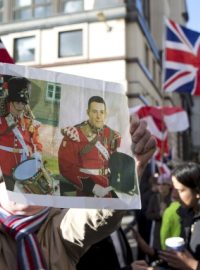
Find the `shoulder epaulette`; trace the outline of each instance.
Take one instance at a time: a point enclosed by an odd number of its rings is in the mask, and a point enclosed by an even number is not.
[[[73,127],[68,127],[61,129],[61,133],[65,136],[66,136],[73,141],[80,142],[80,139],[79,134],[77,128],[72,126]]]
[[[114,131],[114,138],[117,139],[121,138],[121,136],[119,132],[118,131]]]

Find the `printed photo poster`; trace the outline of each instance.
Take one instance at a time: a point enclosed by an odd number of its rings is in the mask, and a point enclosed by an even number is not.
[[[63,208],[102,208],[125,209],[140,209],[141,203],[137,174],[135,170],[135,161],[131,151],[130,122],[127,98],[124,89],[121,84],[40,69],[11,64],[0,64],[0,155],[1,179],[6,185],[7,193],[0,196],[6,196],[11,200],[27,204],[40,205]]]

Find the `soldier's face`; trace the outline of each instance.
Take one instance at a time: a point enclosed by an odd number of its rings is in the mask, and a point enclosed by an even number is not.
[[[16,101],[12,102],[10,104],[10,112],[14,114],[18,115],[23,112],[24,108],[25,110],[25,104],[23,102],[19,102]]]
[[[106,109],[104,104],[103,103],[93,102],[92,102],[87,112],[89,117],[89,121],[91,125],[97,128],[102,128],[104,125],[106,117]]]

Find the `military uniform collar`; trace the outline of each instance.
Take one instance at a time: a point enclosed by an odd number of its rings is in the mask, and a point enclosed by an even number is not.
[[[101,128],[97,128],[92,125],[91,124],[88,120],[87,123],[88,124],[90,128],[93,133],[98,134],[102,132],[104,128],[104,126]]]

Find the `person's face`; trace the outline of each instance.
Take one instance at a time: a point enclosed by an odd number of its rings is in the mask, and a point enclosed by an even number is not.
[[[89,110],[88,108],[87,112],[89,119],[89,123],[93,126],[99,129],[102,128],[103,128],[105,122],[106,116],[106,112],[105,105],[103,103],[93,102],[90,105]]]
[[[25,108],[25,104],[22,102],[21,102],[14,101],[10,103],[10,112],[16,115],[18,115],[23,112]]]
[[[174,188],[175,189],[176,189],[179,195],[180,200],[186,207],[190,207],[195,208],[195,207],[197,204],[199,197],[199,195],[190,188],[185,186],[176,179],[176,177],[172,176],[172,180]]]
[[[158,184],[157,189],[158,189],[158,193],[159,192],[163,195],[168,195],[171,189],[170,185],[165,183],[161,183],[163,184]]]

